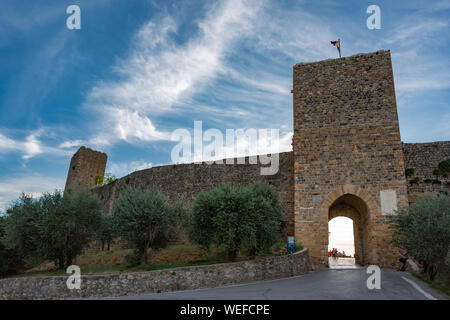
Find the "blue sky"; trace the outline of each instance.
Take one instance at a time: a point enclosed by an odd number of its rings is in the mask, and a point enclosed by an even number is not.
[[[450,1],[307,1],[229,0],[221,1],[79,0],[29,1],[1,0],[0,5],[0,209],[19,196],[21,191],[34,194],[63,188],[71,156],[81,144],[105,152],[109,155],[107,171],[119,176],[141,168],[171,163],[170,154],[175,142],[170,140],[171,132],[178,128],[193,129],[193,120],[202,120],[204,128],[217,128],[225,132],[225,128],[279,128],[285,152],[289,150],[292,131],[292,66],[297,63],[338,57],[336,49],[329,41],[341,38],[343,56],[383,49],[391,49],[402,140],[408,142],[450,140],[450,114],[449,31]],[[81,30],[67,30],[66,25],[66,7],[76,3],[81,9]],[[366,26],[366,7],[376,3],[381,9],[381,30],[368,30]]]

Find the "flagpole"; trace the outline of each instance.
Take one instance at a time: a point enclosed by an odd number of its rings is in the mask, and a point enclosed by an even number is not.
[[[339,53],[339,58],[341,58],[341,52],[342,48],[340,38],[338,38],[339,46],[339,51],[338,49]]]

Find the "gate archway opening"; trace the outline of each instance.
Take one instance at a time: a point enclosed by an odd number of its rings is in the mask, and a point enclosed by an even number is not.
[[[367,246],[369,238],[368,233],[368,208],[365,202],[359,197],[352,194],[344,194],[336,199],[329,207],[328,216],[328,222],[337,217],[343,217],[351,219],[353,223],[353,233],[354,255],[355,263],[358,265],[363,265],[368,261],[367,256],[368,250]]]
[[[337,253],[335,257],[329,257],[329,263],[330,267],[332,266],[334,261],[339,262],[338,265],[355,265],[354,255],[355,253],[353,220],[347,217],[339,216],[332,219],[331,218],[328,224],[329,235],[328,250],[330,254],[335,250],[337,250]]]

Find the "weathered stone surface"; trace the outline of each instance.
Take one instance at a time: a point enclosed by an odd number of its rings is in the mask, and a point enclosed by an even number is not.
[[[267,181],[277,189],[285,209],[288,223],[286,235],[296,235],[296,241],[309,249],[316,265],[327,265],[328,233],[328,222],[332,217],[345,216],[353,219],[357,261],[363,264],[374,263],[383,266],[395,266],[397,256],[390,244],[390,234],[387,223],[388,215],[412,202],[425,192],[449,192],[449,179],[441,178],[441,184],[425,182],[426,179],[435,179],[432,173],[440,161],[450,158],[450,141],[401,145],[400,138],[390,51],[379,51],[339,59],[297,64],[294,68],[293,88],[294,116],[294,131],[293,152],[280,153],[280,170],[275,176],[262,176],[260,172],[261,164],[236,164],[229,165],[187,164],[162,166],[134,172],[112,183],[92,190],[102,197],[110,213],[121,191],[127,186],[150,188],[162,191],[172,199],[180,197],[189,205],[201,190],[212,188],[223,183],[247,185],[259,181]],[[84,172],[69,172],[67,186],[92,186],[95,175],[104,173],[106,155],[89,150],[80,149],[71,161]],[[415,168],[415,174],[421,181],[417,184],[410,184],[405,177],[405,168]],[[172,242],[186,242],[182,230]],[[91,250],[96,251],[98,247],[93,246]],[[120,242],[113,247],[121,247]]]
[[[288,224],[286,232],[293,235],[293,197],[294,193],[293,182],[293,156],[292,152],[279,153],[279,171],[274,175],[260,175],[260,168],[265,165],[257,164],[249,164],[249,159],[245,157],[245,164],[238,164],[235,160],[233,164],[184,164],[161,166],[134,172],[110,184],[92,189],[104,200],[109,213],[122,190],[129,186],[162,191],[166,195],[172,200],[181,198],[188,206],[200,191],[207,190],[219,185],[227,183],[238,185],[246,185],[258,182],[269,182],[279,193],[281,202],[284,207]],[[175,242],[183,242],[185,238],[181,232]]]
[[[159,270],[146,272],[99,275],[90,275],[82,276],[81,290],[68,290],[66,283],[69,276],[11,278],[0,280],[0,299],[60,299],[90,297],[106,297],[132,295],[212,287],[256,281],[282,278],[304,274],[312,270],[309,254],[307,249],[288,255],[259,258],[240,262]]]
[[[403,149],[405,160],[405,167],[408,168],[414,169],[414,173],[410,177],[406,178],[410,181],[417,177],[419,178],[418,183],[408,183],[408,187],[409,203],[413,202],[424,193],[435,193],[450,192],[450,177],[436,177],[432,172],[437,168],[439,163],[450,158],[450,141],[439,141],[441,142],[423,143],[403,143]],[[435,183],[437,179],[441,183]]]
[[[70,166],[68,172],[65,188],[65,190],[89,190],[95,186],[95,179],[97,175],[104,175],[107,161],[107,154],[93,150],[82,146],[74,155],[71,160]]]
[[[318,266],[327,264],[328,236],[328,222],[331,217],[342,215],[354,216],[358,259],[362,264],[371,263],[383,266],[391,266],[395,264],[396,256],[389,243],[390,239],[386,217],[382,215],[381,209],[380,190],[394,190],[398,208],[408,205],[403,155],[398,123],[393,76],[389,51],[379,51],[374,53],[362,54],[344,58],[310,63],[302,63],[294,66],[293,92],[294,96],[294,141],[293,146],[294,160],[295,204],[295,239],[310,250],[313,261]],[[324,199],[323,203],[317,202],[318,196]]]

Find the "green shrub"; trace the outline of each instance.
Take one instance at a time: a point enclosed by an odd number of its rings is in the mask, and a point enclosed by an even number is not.
[[[128,188],[121,193],[115,206],[113,214],[113,221],[115,230],[118,235],[135,249],[135,257],[128,262],[136,262],[139,260],[142,265],[147,265],[148,252],[148,248],[157,249],[166,247],[170,236],[178,223],[180,214],[182,209],[180,204],[171,205],[162,193],[132,188]]]
[[[448,160],[443,161],[438,164],[438,168],[440,172],[440,174],[444,177],[448,177],[448,176],[450,173],[450,159],[446,159]]]
[[[421,181],[420,180],[419,177],[414,177],[416,178],[412,179],[409,181],[410,185],[417,184]]]
[[[117,179],[115,176],[110,173],[105,173],[107,174],[100,174],[95,177],[94,184],[97,186],[101,186],[115,182]]]
[[[3,242],[5,234],[6,222],[5,223],[6,218],[0,215],[0,277],[3,276],[16,273],[24,267],[23,262],[21,258],[15,250],[7,247]]]
[[[285,226],[284,213],[279,200],[278,194],[269,184],[257,184],[253,186],[237,186],[225,185],[199,193],[193,204],[191,220],[189,230],[189,240],[208,249],[212,245],[225,246],[229,260],[234,260],[240,248],[246,250],[251,257],[260,252],[266,252],[280,240],[281,233]]]
[[[96,240],[100,242],[102,251],[105,250],[105,244],[108,251],[110,248],[111,243],[115,236],[114,231],[114,227],[113,218],[112,216],[105,213],[102,213],[101,218],[101,222],[99,228],[96,230],[95,235]]]
[[[19,265],[23,265],[25,267],[32,267],[41,261],[39,252],[40,234],[39,228],[42,212],[39,201],[35,200],[32,196],[22,194],[19,199],[14,202],[6,211],[6,215],[3,219],[3,235],[2,239],[3,245],[10,253],[14,252],[20,262]]]
[[[54,261],[57,266],[62,269],[72,264],[73,259],[81,252],[85,244],[93,238],[93,234],[99,227],[101,202],[96,196],[89,192],[67,192],[63,195],[60,191],[56,191],[52,194],[47,193],[38,199],[23,194],[6,212],[3,222],[3,236],[2,245],[9,250],[9,254],[14,253],[15,265],[30,268],[46,260]]]
[[[414,174],[415,170],[414,168],[409,168],[405,169],[405,175],[406,177],[410,177]]]
[[[101,226],[101,210],[102,204],[98,197],[90,192],[86,191],[78,192],[65,192],[64,196],[60,191],[56,191],[52,194],[47,193],[43,195],[39,201],[42,212],[42,216],[39,229],[40,233],[40,242],[39,246],[41,255],[46,259],[53,261],[62,269],[72,264],[73,259],[82,252],[83,247],[90,241],[95,238],[95,233]]]
[[[449,251],[450,241],[450,195],[423,195],[413,206],[399,210],[397,215],[391,216],[392,228],[393,228],[392,239],[393,244],[407,250],[409,255],[414,257],[422,263],[431,280],[433,280],[439,269],[445,267],[445,260]]]

